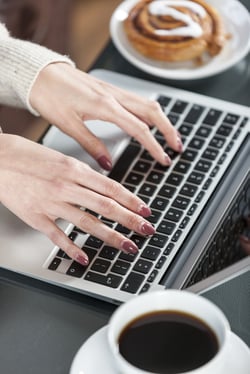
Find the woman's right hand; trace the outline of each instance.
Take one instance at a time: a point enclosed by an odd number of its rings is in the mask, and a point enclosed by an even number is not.
[[[117,182],[93,170],[86,164],[78,160],[16,135],[0,134],[0,172],[1,176],[0,193],[0,201],[17,216],[33,228],[40,231],[49,237],[53,243],[62,249],[73,259],[84,265],[88,265],[88,257],[77,245],[73,243],[57,225],[56,220],[60,218],[72,223],[84,231],[97,237],[111,246],[126,252],[137,252],[138,248],[134,242],[106,225],[93,215],[81,208],[85,208],[117,222],[141,235],[152,235],[155,231],[152,225],[144,218],[150,215],[150,210],[145,203]]]

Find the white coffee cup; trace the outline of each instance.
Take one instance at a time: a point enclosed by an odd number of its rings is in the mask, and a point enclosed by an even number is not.
[[[131,299],[127,302],[119,306],[111,317],[108,329],[108,341],[109,347],[114,359],[117,371],[122,374],[155,374],[157,371],[148,370],[144,368],[143,369],[131,363],[120,354],[119,341],[121,335],[132,322],[143,316],[159,312],[173,312],[191,316],[197,320],[201,321],[212,331],[216,338],[218,346],[217,351],[214,356],[197,368],[190,370],[184,370],[185,374],[211,374],[224,373],[223,369],[226,363],[225,353],[226,349],[226,345],[230,337],[231,332],[229,323],[222,311],[213,303],[201,296],[186,291],[178,290],[163,290],[142,294]],[[157,339],[151,344],[157,344]]]

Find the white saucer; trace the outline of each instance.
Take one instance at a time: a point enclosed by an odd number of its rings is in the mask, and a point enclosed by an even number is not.
[[[132,7],[139,0],[125,0],[117,7],[112,16],[110,22],[110,31],[111,37],[117,49],[127,60],[138,68],[153,75],[165,78],[178,80],[197,79],[207,77],[221,72],[231,67],[247,55],[250,49],[250,15],[247,9],[237,0],[207,0],[207,2],[216,7],[223,18],[226,29],[231,36],[220,54],[211,59],[201,66],[195,66],[192,62],[176,63],[172,63],[158,62],[152,59],[147,58],[137,52],[130,43],[124,31],[123,22]]]
[[[70,370],[70,374],[95,374],[99,373],[104,374],[118,374],[113,362],[109,349],[106,336],[107,330],[107,326],[105,326],[96,332],[81,346],[74,359]],[[238,336],[231,332],[231,340],[227,350],[227,367],[225,373],[220,373],[223,374],[233,373],[242,374],[249,374],[250,360],[250,351],[248,347]]]

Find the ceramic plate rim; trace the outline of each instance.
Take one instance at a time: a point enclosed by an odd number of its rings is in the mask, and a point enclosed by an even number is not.
[[[108,326],[107,324],[99,329],[94,332],[82,345],[77,352],[73,360],[70,370],[70,374],[95,374],[91,368],[89,372],[89,370],[84,368],[81,363],[80,363],[82,359],[81,356],[83,356],[87,348],[88,350],[88,345],[93,343],[97,338],[98,337],[102,339],[103,339],[106,334]],[[240,344],[242,350],[242,354],[243,354],[243,350],[248,353],[250,358],[250,355],[249,348],[247,345],[242,339],[233,332],[231,330],[232,340],[232,341],[228,349],[232,349],[232,343]],[[105,361],[109,362],[107,364],[109,370],[108,372],[105,371],[101,374],[115,374],[115,371],[110,371],[111,370],[115,370],[115,365],[114,362],[110,363],[111,359]],[[104,347],[104,353],[110,354],[108,344]]]
[[[234,65],[246,56],[250,49],[250,38],[243,44],[240,45],[240,49],[238,50],[241,39],[239,36],[242,34],[244,28],[248,31],[248,35],[250,35],[250,14],[243,4],[236,0],[221,0],[216,6],[220,11],[223,17],[229,32],[233,35],[232,39],[227,42],[227,46],[223,50],[221,54],[211,59],[209,63],[200,67],[190,69],[186,68],[176,69],[164,68],[164,63],[156,62],[141,55],[134,49],[128,41],[122,26],[122,19],[121,14],[124,18],[128,11],[139,0],[124,0],[114,11],[110,20],[110,34],[114,44],[123,57],[127,59],[131,63],[138,68],[146,72],[159,77],[177,80],[188,80],[204,78],[223,72]],[[229,24],[227,10],[229,4],[235,7],[235,10],[244,14],[245,18],[244,25]],[[207,2],[212,4],[216,3],[216,0],[207,0]],[[237,42],[238,38],[238,43],[233,49],[233,44]],[[227,7],[222,6],[227,2]],[[229,58],[226,58],[227,53],[229,53]],[[163,65],[163,67],[159,67],[159,65]],[[246,30],[244,35],[247,35]],[[225,57],[223,60],[223,53]],[[236,34],[236,29],[238,30]]]

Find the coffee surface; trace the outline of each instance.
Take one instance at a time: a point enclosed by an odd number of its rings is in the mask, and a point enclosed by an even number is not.
[[[175,374],[195,369],[201,366],[210,360],[217,352],[219,348],[217,339],[213,331],[202,321],[191,315],[174,311],[162,311],[143,315],[129,323],[122,332],[119,338],[119,349],[121,354],[128,362],[141,369],[159,374]]]

